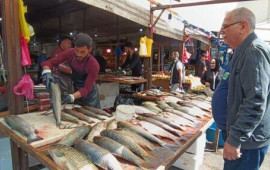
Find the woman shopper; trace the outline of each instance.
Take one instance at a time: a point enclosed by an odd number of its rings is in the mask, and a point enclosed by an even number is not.
[[[205,85],[207,89],[208,86],[213,92],[215,90],[218,84],[221,79],[222,74],[220,64],[221,66],[220,60],[216,59],[212,59],[210,63],[210,69],[206,71],[203,75],[201,79],[201,83]]]

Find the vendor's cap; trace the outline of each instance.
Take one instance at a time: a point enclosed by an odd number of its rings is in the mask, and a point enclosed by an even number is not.
[[[88,48],[92,47],[93,41],[92,39],[88,34],[84,33],[80,33],[75,36],[75,40],[74,43],[76,47],[80,47],[87,46]]]

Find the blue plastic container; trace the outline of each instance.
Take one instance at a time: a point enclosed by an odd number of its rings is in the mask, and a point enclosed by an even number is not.
[[[214,142],[215,136],[216,126],[216,122],[215,122],[207,129],[206,133],[206,137],[207,141],[212,142]],[[218,146],[219,146],[223,147],[225,143],[225,141],[223,139],[221,131],[220,130],[219,137]]]

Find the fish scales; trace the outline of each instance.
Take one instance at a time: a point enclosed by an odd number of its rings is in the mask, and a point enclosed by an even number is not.
[[[142,146],[146,146],[148,149],[152,150],[156,147],[153,144],[142,136],[134,132],[133,131],[126,128],[122,128],[124,129],[121,129],[121,133],[122,132],[131,137],[132,137],[133,140],[137,143]]]
[[[183,134],[181,132],[175,129],[164,123],[154,119],[153,119],[149,117],[139,116],[135,119],[142,120],[144,120],[154,124],[160,127],[161,127],[166,130],[174,134],[179,136],[180,138]]]
[[[50,82],[50,89],[51,103],[53,110],[54,116],[56,121],[56,125],[59,126],[61,123],[61,112],[62,108],[61,99],[61,93],[60,88],[58,84],[53,82]]]
[[[84,137],[88,134],[89,134],[90,130],[91,130],[91,126],[81,126],[83,127],[79,127],[73,130],[63,137],[59,143],[57,144],[62,144],[68,146],[72,146],[75,142],[76,140],[81,139]]]
[[[151,168],[150,164],[145,163],[143,159],[140,158],[131,151],[125,146],[107,137],[101,136],[98,136],[94,137],[94,142],[98,145],[105,149],[106,149],[112,153],[125,159],[135,164],[140,167],[142,167]]]
[[[149,158],[151,158],[150,157],[147,152],[140,147],[131,137],[119,131],[113,130],[105,130],[101,132],[102,137],[103,136],[105,136],[114,140],[126,146],[127,147],[137,155],[144,159],[145,160]]]
[[[97,165],[104,169],[113,170],[123,170],[119,162],[118,161],[108,150],[104,149],[96,144],[88,141],[82,140],[78,140],[77,142],[76,140],[75,147],[76,149],[82,152],[87,156],[88,156],[91,161]]]
[[[87,156],[73,148],[68,146],[58,144],[51,146],[48,152],[56,164],[68,170],[98,170],[98,168],[91,162]]]
[[[92,120],[87,116],[82,113],[79,112],[74,110],[68,109],[64,109],[63,111],[75,117],[76,117],[81,120],[88,122],[90,124],[95,122]]]
[[[40,137],[35,134],[35,128],[34,128],[27,122],[20,117],[16,115],[9,115],[4,117],[5,120],[10,127],[10,128],[19,132],[25,136],[27,137],[27,143],[31,143],[35,141],[41,140],[44,139]]]
[[[105,122],[100,122],[96,124],[95,124],[92,128],[86,139],[87,140],[91,142],[93,142],[93,138],[96,136],[99,136],[101,131],[105,130],[107,127],[107,123]]]
[[[88,116],[99,119],[100,120],[105,120],[105,118],[104,118],[99,115],[95,114],[95,113],[85,109],[77,107],[73,108],[77,111],[82,113]]]
[[[81,107],[87,110],[91,111],[97,114],[109,117],[112,117],[112,115],[108,113],[107,112],[102,110],[103,109],[98,109],[93,107],[87,106],[83,106]]]

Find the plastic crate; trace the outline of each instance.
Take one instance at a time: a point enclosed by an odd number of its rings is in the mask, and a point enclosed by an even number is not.
[[[212,142],[214,142],[215,136],[216,126],[216,122],[215,122],[207,129],[206,133],[206,137],[207,141]],[[224,139],[223,139],[221,131],[219,133],[219,137],[218,146],[219,146],[223,147],[225,143]]]

